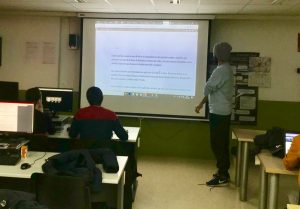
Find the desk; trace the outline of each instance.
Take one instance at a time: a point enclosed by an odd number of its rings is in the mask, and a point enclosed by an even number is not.
[[[276,157],[272,156],[270,152],[266,150],[263,150],[259,155],[258,153],[258,157],[261,163],[260,164],[261,167],[260,188],[259,209],[277,209],[278,188],[279,182],[279,175],[298,175],[298,171],[292,171],[286,170],[286,169],[281,158]],[[269,189],[268,186],[268,181],[269,183]]]
[[[241,202],[242,201],[246,201],[247,199],[247,195],[248,173],[248,165],[249,147],[249,143],[253,143],[253,140],[255,136],[260,134],[264,134],[266,131],[261,130],[241,129],[233,129],[232,134],[232,138],[238,140],[238,144],[236,162],[236,173],[235,180],[236,186],[240,186],[239,193]]]
[[[119,140],[117,136],[113,132],[112,140],[108,143],[111,143],[111,148],[117,155],[128,156],[128,159],[126,171],[126,181],[125,190],[127,191],[125,197],[125,202],[134,200],[138,183],[137,180],[137,149],[139,148],[140,140],[140,127],[124,127],[128,132],[128,140],[123,142],[124,141]],[[82,147],[86,148],[90,146],[88,141],[82,140],[70,139],[68,133],[67,129],[71,124],[66,124],[61,132],[59,132],[53,135],[50,135],[46,138],[42,139],[39,137],[30,139],[29,150],[40,151],[63,152],[75,148]],[[129,193],[133,194],[133,198]]]
[[[43,174],[42,167],[46,159],[58,153],[50,152],[41,152],[30,151],[27,158],[20,161],[17,165],[13,166],[8,166],[0,165],[0,177],[21,178],[30,179],[32,173],[38,172]],[[119,165],[119,169],[118,173],[108,173],[104,172],[102,165],[98,163],[97,167],[102,171],[102,183],[106,184],[110,184],[117,185],[117,209],[123,209],[124,186],[125,182],[125,174],[124,170],[127,162],[128,157],[124,156],[117,156],[118,163]],[[23,170],[20,169],[20,165],[23,163],[33,163],[37,159],[41,157],[43,157],[36,161],[29,169]]]
[[[287,209],[300,209],[300,205],[297,205],[287,204]]]
[[[138,143],[138,147],[139,145],[139,136],[140,128],[138,127],[124,127],[124,129],[128,131],[128,141],[126,142],[134,143]],[[70,124],[67,124],[63,126],[63,130],[58,132],[53,135],[50,135],[47,137],[52,138],[64,138],[68,139],[69,138],[69,134],[68,133],[67,128],[70,127]],[[119,140],[115,133],[113,133],[112,139],[115,140]]]

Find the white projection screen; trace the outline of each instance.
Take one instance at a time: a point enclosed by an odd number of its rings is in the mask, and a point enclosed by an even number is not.
[[[104,19],[84,18],[83,22],[80,101],[80,107],[89,106],[86,97],[86,90],[91,86],[97,86],[103,91],[104,99],[102,106],[112,110],[120,116],[127,116],[197,120],[206,119],[206,111],[204,107],[198,115],[194,111],[195,107],[203,97],[203,88],[206,82],[209,29],[209,20],[160,20],[138,19]]]

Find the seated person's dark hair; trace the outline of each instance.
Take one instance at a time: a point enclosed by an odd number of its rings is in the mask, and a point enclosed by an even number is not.
[[[33,102],[35,104],[37,103],[40,98],[41,100],[42,95],[41,94],[41,90],[40,92],[39,88],[35,87],[33,88],[31,88],[26,91],[26,95],[25,96],[26,101]]]
[[[96,87],[92,86],[94,87],[91,87],[87,90],[86,95],[88,101],[90,105],[101,105],[103,100],[103,94],[100,88]]]

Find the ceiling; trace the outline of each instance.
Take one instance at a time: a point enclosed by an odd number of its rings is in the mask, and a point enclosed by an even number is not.
[[[266,15],[300,15],[300,0],[178,0],[182,2],[179,5],[171,4],[169,0],[0,0],[0,10],[27,11],[42,11],[65,12],[90,12],[113,13],[168,13],[191,14],[230,14],[249,15],[253,14]]]

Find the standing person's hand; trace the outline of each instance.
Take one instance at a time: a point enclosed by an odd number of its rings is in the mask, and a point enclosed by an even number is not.
[[[199,113],[203,106],[203,104],[201,103],[195,107],[195,112],[198,113]]]
[[[201,109],[202,109],[204,104],[208,101],[208,96],[205,96],[205,98],[204,96],[202,100],[199,104],[199,105],[195,107],[195,112],[198,113],[199,113]]]

